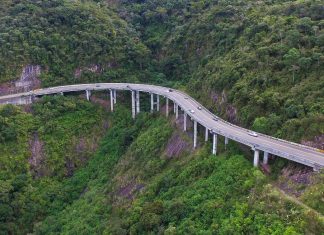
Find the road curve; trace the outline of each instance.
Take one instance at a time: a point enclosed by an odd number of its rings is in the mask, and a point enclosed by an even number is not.
[[[291,142],[279,139],[259,133],[257,137],[254,137],[248,134],[248,130],[232,124],[220,119],[216,121],[212,119],[218,116],[213,114],[194,99],[188,95],[180,91],[173,89],[171,93],[168,88],[159,86],[143,84],[121,83],[96,83],[94,84],[81,84],[61,86],[41,89],[28,92],[3,96],[0,96],[0,103],[9,103],[13,100],[25,97],[38,96],[68,92],[72,92],[90,90],[107,90],[111,89],[116,90],[132,90],[157,94],[166,97],[179,105],[181,109],[185,111],[191,118],[210,130],[210,131],[226,137],[235,141],[251,147],[251,148],[266,152],[312,167],[316,170],[324,168],[324,154],[317,149]],[[198,105],[203,108],[200,110],[198,109]],[[194,110],[194,113],[193,113],[188,110]]]

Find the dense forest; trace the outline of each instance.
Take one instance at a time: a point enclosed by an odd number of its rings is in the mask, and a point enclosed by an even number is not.
[[[309,187],[301,196],[304,206],[299,205],[284,197],[258,169],[253,169],[251,162],[243,157],[234,143],[226,152],[223,145],[221,155],[214,157],[210,154],[210,145],[205,145],[195,153],[184,149],[179,156],[169,156],[166,152],[169,144],[168,139],[172,136],[179,136],[184,140],[189,139],[180,130],[174,129],[166,119],[153,114],[142,113],[136,120],[132,120],[129,110],[120,105],[115,113],[107,113],[99,106],[85,101],[67,97],[58,96],[47,98],[43,101],[32,106],[33,114],[27,113],[20,108],[9,106],[2,108],[0,114],[1,120],[6,120],[7,127],[5,133],[11,133],[4,136],[0,148],[5,151],[5,156],[1,158],[1,188],[0,207],[1,219],[0,230],[2,234],[25,234],[32,231],[36,234],[216,234],[301,234],[305,233],[319,234],[324,230],[323,209],[321,198],[322,179],[313,179],[318,182]],[[43,169],[37,168],[30,168],[26,158],[30,157],[27,136],[36,132],[39,136],[39,140],[43,142],[46,156],[39,165]],[[74,143],[75,136],[90,144],[94,135],[99,135],[104,128],[98,128],[98,121],[103,122],[107,121],[109,126],[94,153],[87,153],[87,145],[79,152],[79,143]],[[74,122],[77,117],[80,122]],[[317,212],[308,207],[315,208]]]
[[[324,234],[324,173],[312,173],[308,168],[277,158],[270,160],[271,171],[264,172],[252,166],[250,151],[233,142],[225,149],[222,138],[219,144],[220,153],[216,157],[210,154],[211,145],[199,139],[199,149],[193,150],[190,132],[184,133],[172,115],[168,119],[158,113],[150,114],[143,111],[134,121],[131,117],[129,93],[118,93],[117,109],[111,114],[106,94],[98,92],[93,94],[89,103],[81,94],[44,97],[33,104],[22,107],[8,105],[0,106],[0,234],[260,234]],[[0,5],[0,85],[17,80],[26,65],[37,65],[41,67],[40,81],[42,87],[87,82],[139,82],[170,86],[187,92],[212,111],[229,121],[273,136],[304,143],[323,149],[324,123],[324,6],[321,1],[265,0],[258,1],[244,0],[150,0],[146,1],[128,0],[75,0],[3,0]],[[149,104],[145,97],[141,96],[144,111]]]
[[[254,128],[257,131],[283,138],[298,141],[311,138],[324,133],[324,94],[324,80],[323,76],[324,60],[324,19],[323,15],[324,5],[319,1],[285,1],[281,0],[267,1],[215,1],[211,0],[199,1],[176,1],[168,0],[162,1],[153,0],[142,3],[138,1],[130,5],[128,0],[124,4],[126,17],[142,35],[143,42],[151,49],[158,69],[165,79],[174,81],[178,86],[183,87],[215,112],[219,112],[226,118]],[[239,116],[233,116],[228,104],[235,105]],[[206,92],[196,92],[202,90]]]

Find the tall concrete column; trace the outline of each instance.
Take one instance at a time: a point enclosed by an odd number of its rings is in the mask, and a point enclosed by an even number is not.
[[[206,126],[205,128],[205,140],[207,143],[208,140],[209,135],[208,137],[209,134],[209,130]]]
[[[140,95],[139,91],[136,91],[136,112],[137,114],[140,113]]]
[[[225,138],[225,150],[227,148],[228,142],[228,138],[226,136]]]
[[[170,99],[166,98],[166,117],[170,116],[169,115],[169,100]]]
[[[263,160],[263,164],[268,164],[268,159],[269,153],[268,152],[264,152]]]
[[[156,105],[156,109],[159,113],[160,109],[160,97],[157,93],[156,96],[156,103],[155,103]]]
[[[187,131],[187,114],[188,113],[184,112],[184,131]]]
[[[135,119],[136,113],[136,108],[135,105],[136,107],[135,101],[136,103],[135,98],[135,91],[132,91],[132,118]]]
[[[215,155],[217,154],[217,134],[215,133],[213,133],[213,143],[212,154]]]
[[[88,101],[90,100],[91,92],[90,90],[86,90],[86,97]]]
[[[176,104],[174,100],[173,104],[174,103],[173,107],[174,113],[175,115],[176,111]]]
[[[64,93],[62,92],[59,93],[63,96],[64,96]]]
[[[109,92],[110,90],[110,100],[111,110],[113,113],[114,109],[114,99],[113,95],[114,97],[113,90],[110,89]]]
[[[116,104],[117,100],[117,95],[116,90],[113,90],[114,96],[114,104]]]
[[[253,163],[254,167],[258,167],[259,163],[259,150],[255,149],[254,152],[254,162]]]
[[[34,98],[33,96],[28,96],[27,103],[30,104],[33,102]]]
[[[178,104],[175,105],[176,109],[176,113],[175,111],[176,115],[176,119],[178,119],[179,111],[179,109]]]
[[[154,94],[152,93],[150,93],[151,99],[151,113],[153,113],[154,109]]]
[[[197,146],[197,122],[198,121],[194,120],[194,143],[193,144],[195,149]]]

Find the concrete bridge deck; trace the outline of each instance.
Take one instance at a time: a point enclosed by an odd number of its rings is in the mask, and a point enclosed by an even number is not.
[[[133,118],[140,111],[139,96],[140,92],[151,93],[151,110],[156,106],[159,111],[159,104],[160,96],[165,97],[169,105],[169,100],[173,101],[175,114],[178,118],[178,108],[180,107],[185,113],[186,120],[188,115],[194,121],[194,147],[196,147],[197,137],[197,123],[206,128],[205,139],[208,140],[208,136],[212,134],[213,140],[213,154],[217,153],[217,135],[225,136],[225,143],[230,139],[251,147],[254,151],[254,165],[257,166],[259,162],[259,152],[263,150],[264,154],[263,162],[267,164],[268,158],[268,154],[272,154],[278,156],[312,167],[315,171],[324,167],[324,154],[318,149],[287,141],[258,133],[256,138],[248,130],[224,121],[213,114],[194,99],[188,95],[180,91],[164,87],[144,84],[120,83],[96,83],[94,84],[84,84],[70,85],[40,89],[28,92],[3,96],[0,96],[0,104],[12,103],[13,104],[24,104],[31,103],[34,97],[53,94],[62,94],[66,92],[86,91],[87,97],[89,100],[92,91],[110,90],[111,107],[113,111],[113,106],[116,102],[116,91],[121,90],[132,91],[132,108]],[[153,96],[156,95],[156,100]],[[183,129],[186,130],[186,125]]]

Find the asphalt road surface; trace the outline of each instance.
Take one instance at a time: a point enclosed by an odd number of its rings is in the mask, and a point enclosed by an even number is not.
[[[4,96],[0,96],[0,103],[5,103],[5,101],[12,100],[23,97],[34,96],[39,96],[67,92],[91,90],[107,90],[111,89],[120,90],[133,90],[157,94],[165,97],[175,102],[193,119],[203,126],[208,128],[212,132],[223,136],[251,147],[251,148],[266,152],[312,167],[317,170],[324,167],[324,154],[317,149],[271,137],[263,134],[258,133],[256,137],[249,134],[249,130],[231,124],[217,117],[188,95],[180,91],[164,87],[144,84],[120,83],[97,83],[93,84],[79,84],[40,89],[28,92]],[[216,117],[218,121],[213,120]],[[197,108],[201,106],[201,110]]]

